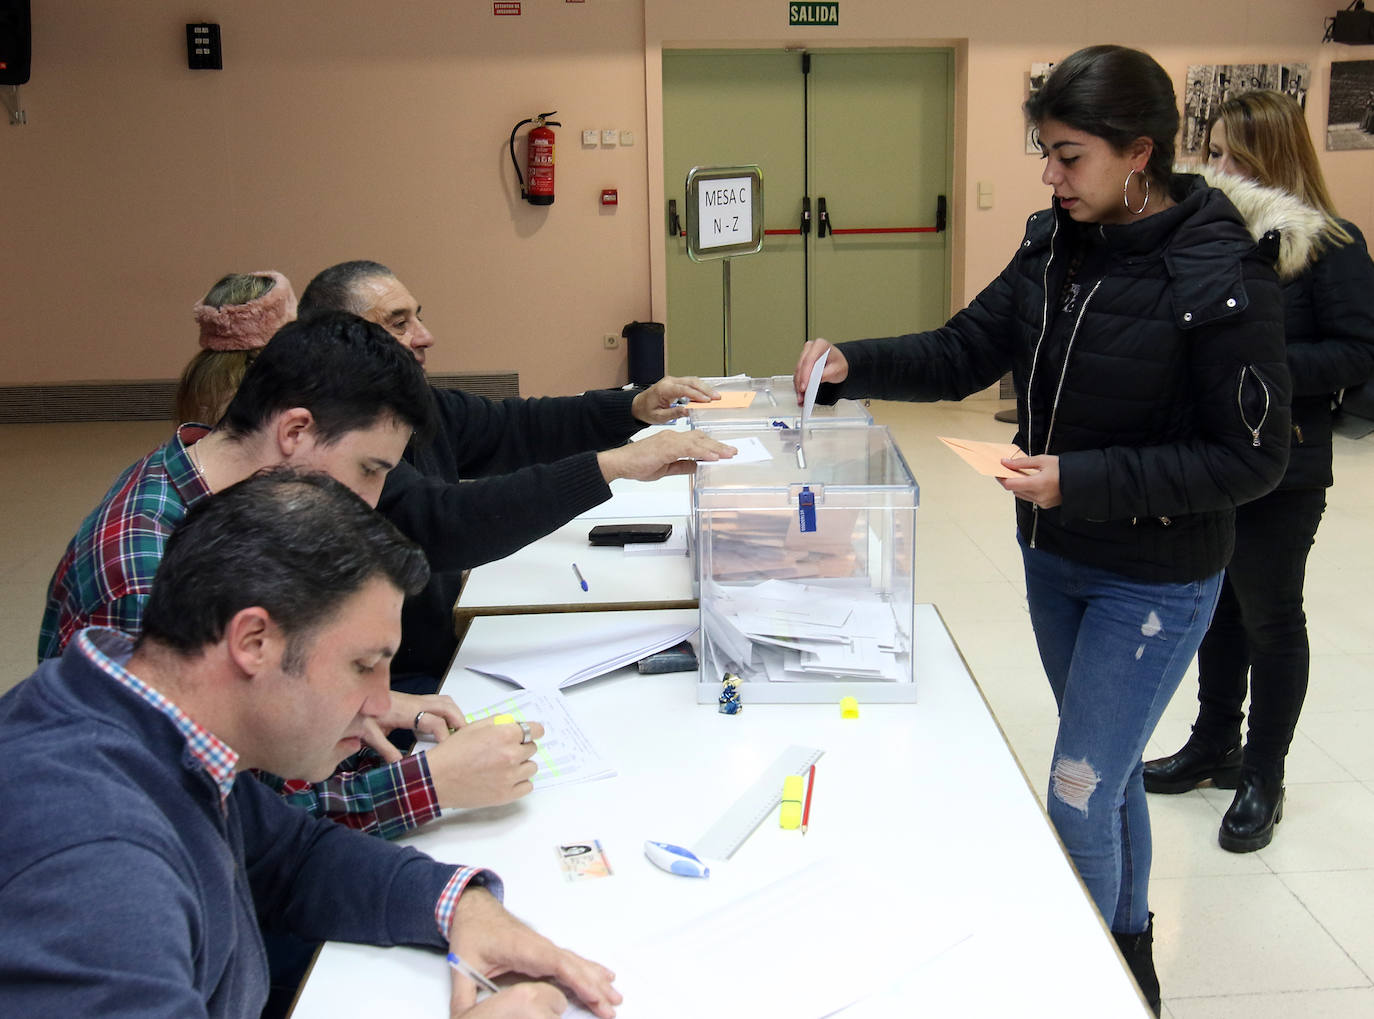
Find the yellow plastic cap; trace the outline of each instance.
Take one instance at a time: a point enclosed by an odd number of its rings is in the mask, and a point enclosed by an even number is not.
[[[802,802],[804,790],[803,778],[799,775],[788,775],[784,780],[780,816],[780,826],[785,829],[797,829],[801,826]]]
[[[846,696],[840,699],[841,717],[847,719],[851,718],[856,719],[859,717],[859,711],[857,699],[853,696]]]

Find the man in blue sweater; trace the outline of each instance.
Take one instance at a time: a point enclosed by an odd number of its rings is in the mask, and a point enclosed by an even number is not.
[[[406,944],[456,952],[479,972],[515,972],[556,979],[602,1017],[614,1016],[613,974],[534,933],[503,910],[501,880],[489,870],[448,864],[295,810],[260,783],[235,779],[247,767],[318,781],[360,745],[365,726],[387,709],[389,663],[399,642],[401,602],[429,576],[423,554],[342,485],[324,476],[279,472],[251,477],[194,506],[169,541],[144,613],[141,638],[98,627],[81,631],[63,653],[0,699],[0,917],[0,1015],[196,1016],[257,1017],[268,995],[267,966],[259,930],[382,945]],[[454,1011],[473,1015],[559,1016],[566,1003],[550,983],[519,983],[475,1006],[475,985],[454,970]]]

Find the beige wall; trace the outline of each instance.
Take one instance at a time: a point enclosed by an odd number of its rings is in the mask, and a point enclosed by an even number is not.
[[[281,268],[299,289],[323,266],[349,258],[370,257],[391,265],[417,294],[438,343],[428,362],[432,370],[519,369],[525,393],[566,392],[624,382],[624,351],[602,351],[602,335],[648,314],[642,5],[636,0],[525,0],[522,18],[493,18],[491,3],[450,0],[289,0],[181,3],[170,0],[33,0],[34,79],[20,91],[30,121],[25,128],[0,125],[0,277],[4,290],[0,335],[0,381],[173,377],[196,348],[191,306],[223,272]],[[558,108],[558,202],[542,210],[519,200],[506,147],[510,130],[520,118]],[[217,19],[223,28],[224,71],[187,70],[184,24]],[[580,128],[631,129],[635,146],[582,150]],[[598,197],[601,187],[618,187],[621,205],[603,214]]]
[[[1276,58],[1313,64],[1308,120],[1321,137],[1330,60],[1374,59],[1374,47],[1320,46],[1322,22],[1338,5],[1332,0],[1161,0],[1153,5],[1027,0],[1017,4],[971,5],[961,0],[840,0],[840,29],[788,29],[782,0],[524,0],[522,18],[495,18],[487,0],[415,0],[387,6],[360,0],[237,0],[219,5],[152,0],[33,0],[34,79],[20,91],[30,124],[0,128],[0,382],[169,377],[195,350],[189,307],[222,272],[279,267],[301,288],[315,270],[337,260],[366,256],[390,263],[414,289],[440,343],[428,362],[433,370],[517,369],[526,394],[573,391],[625,381],[624,351],[602,351],[600,335],[664,309],[659,55],[664,47],[950,45],[956,53],[956,182],[951,207],[955,302],[962,302],[1002,268],[1029,212],[1047,203],[1036,158],[1023,153],[1019,111],[1030,61],[1059,58],[1082,44],[1113,40],[1149,49],[1181,84],[1188,63]],[[548,210],[530,207],[516,198],[505,142],[515,121],[550,106],[559,108],[558,202]],[[1368,233],[1374,233],[1374,151],[1321,153],[1338,205]],[[204,19],[222,24],[226,70],[194,73],[185,68],[184,23]],[[633,147],[583,149],[583,128],[632,130]],[[597,204],[601,187],[618,187],[621,205],[611,212]],[[995,206],[976,209],[977,181],[993,183]]]

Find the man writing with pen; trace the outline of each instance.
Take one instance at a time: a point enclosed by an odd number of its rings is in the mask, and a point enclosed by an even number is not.
[[[604,1019],[621,1003],[609,970],[550,943],[504,910],[500,877],[479,867],[444,865],[412,849],[360,834],[293,808],[259,782],[237,779],[247,767],[318,780],[358,747],[369,723],[388,711],[389,663],[399,641],[401,600],[429,576],[423,554],[351,492],[327,476],[280,471],[250,477],[195,505],[169,540],[146,605],[141,638],[96,626],[77,633],[64,652],[0,699],[0,808],[6,819],[0,843],[0,1015],[49,1015],[257,1017],[268,995],[267,967],[259,928],[308,938],[426,947],[451,954],[454,1014],[553,1018],[568,1005],[560,989],[540,981],[513,984],[478,1004],[476,983],[510,972],[555,979]]]

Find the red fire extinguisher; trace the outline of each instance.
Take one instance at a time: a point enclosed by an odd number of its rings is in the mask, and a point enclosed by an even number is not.
[[[547,119],[555,115],[557,111],[549,111],[521,121],[512,129],[510,140],[510,155],[521,188],[521,197],[533,205],[542,206],[553,205],[555,197],[555,165],[554,150],[555,136],[551,126],[562,126],[560,122]],[[527,138],[527,173],[523,177],[514,150],[515,136],[521,127],[532,122],[535,126],[529,132]]]

